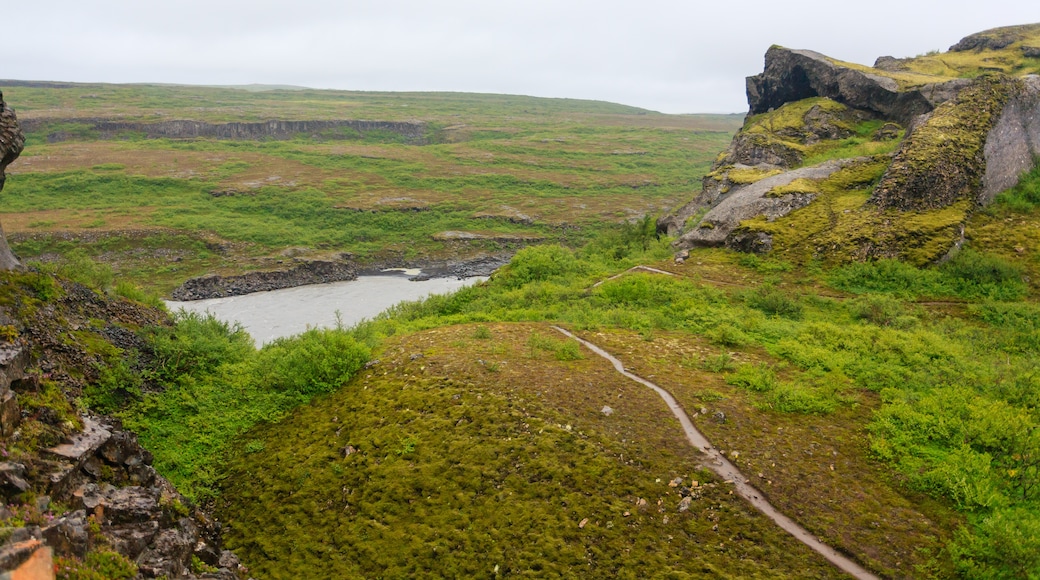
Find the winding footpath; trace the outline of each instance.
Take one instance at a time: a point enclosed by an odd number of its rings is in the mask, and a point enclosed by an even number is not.
[[[822,542],[807,530],[780,512],[768,502],[760,491],[750,485],[749,480],[698,431],[684,410],[670,393],[653,383],[626,370],[619,360],[598,346],[580,338],[560,327],[551,326],[557,331],[577,341],[596,354],[610,361],[618,373],[655,391],[665,402],[674,415],[679,421],[690,443],[706,455],[709,461],[706,465],[726,482],[733,484],[736,492],[784,530],[831,562],[835,566],[858,580],[878,580],[877,576]]]

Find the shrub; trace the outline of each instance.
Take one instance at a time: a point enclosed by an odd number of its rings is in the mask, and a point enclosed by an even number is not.
[[[958,296],[966,298],[986,297],[997,300],[1012,300],[1020,298],[1028,291],[1022,277],[1022,270],[1001,257],[979,253],[969,248],[965,248],[940,268],[941,272],[951,280],[951,285]]]
[[[256,356],[255,367],[262,383],[271,388],[309,395],[331,392],[343,384],[369,360],[370,350],[356,340],[345,330],[319,328],[309,330],[297,336],[279,339],[265,346]]]
[[[517,288],[531,282],[544,281],[567,274],[580,272],[582,265],[575,257],[572,251],[559,245],[543,245],[526,248],[518,252],[500,275],[496,277],[502,279],[508,287]]]
[[[979,518],[974,526],[960,529],[948,549],[957,572],[964,578],[1013,579],[1032,579],[1037,577],[1037,572],[1040,568],[1040,514],[1027,507],[996,509],[989,515]]]
[[[803,306],[795,299],[776,289],[770,288],[761,288],[744,294],[744,300],[749,306],[765,313],[792,319],[802,318]]]
[[[763,364],[752,365],[748,364],[744,364],[739,366],[734,373],[726,377],[726,382],[732,385],[739,386],[754,392],[762,392],[774,390],[778,385],[778,381],[774,372],[767,366]]]
[[[187,312],[183,309],[174,315],[175,325],[171,327],[154,327],[148,330],[149,343],[155,355],[155,371],[161,380],[172,381],[183,375],[201,376],[211,373],[221,364],[231,364],[244,360],[254,349],[252,338],[239,324],[232,325],[217,319],[210,313]]]

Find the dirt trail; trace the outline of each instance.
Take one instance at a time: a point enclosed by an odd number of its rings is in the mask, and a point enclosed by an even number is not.
[[[807,530],[780,512],[765,499],[762,493],[749,484],[749,480],[698,431],[684,410],[670,393],[653,383],[627,371],[619,360],[601,348],[572,334],[563,328],[552,326],[552,328],[571,338],[575,339],[596,354],[610,361],[618,372],[628,378],[654,390],[666,403],[675,416],[679,420],[690,443],[707,457],[706,466],[720,476],[725,482],[733,484],[735,491],[787,532],[824,557],[838,568],[859,580],[877,580],[877,577],[855,562],[823,543]]]

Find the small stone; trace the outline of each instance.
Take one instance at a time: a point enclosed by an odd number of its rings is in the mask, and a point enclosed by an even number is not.
[[[645,507],[648,503],[646,499],[642,498],[639,498],[636,503],[637,507]]]
[[[713,418],[716,422],[721,423],[725,423],[726,419],[725,414],[721,411],[717,411],[713,414]]]
[[[582,529],[588,524],[589,520],[588,518],[583,518],[579,523],[578,525],[579,529]]]
[[[632,514],[628,511],[624,511],[626,512],[623,512],[623,517],[628,517]]]
[[[410,360],[413,361],[423,358],[424,355],[421,353],[415,353],[410,356]]]
[[[674,488],[679,486],[682,482],[683,481],[681,477],[677,477],[668,483],[669,487],[670,487]]]
[[[347,457],[357,452],[357,449],[351,445],[348,445],[341,449],[341,453],[343,457]]]
[[[663,525],[664,524],[668,524],[669,523],[669,519],[667,515],[665,515],[662,520]]]
[[[611,407],[607,406],[605,406],[600,410],[602,411],[600,412],[607,416],[613,415],[614,411]]]
[[[683,513],[689,509],[692,502],[692,498],[688,496],[682,499],[679,504],[678,511]]]

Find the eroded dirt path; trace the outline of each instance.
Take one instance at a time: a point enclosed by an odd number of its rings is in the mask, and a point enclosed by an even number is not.
[[[839,569],[860,580],[877,580],[878,577],[847,557],[822,542],[807,530],[780,512],[766,500],[761,492],[749,484],[749,480],[698,431],[684,410],[670,393],[653,383],[626,370],[619,360],[598,346],[580,338],[560,327],[552,326],[557,331],[576,340],[593,352],[611,362],[618,373],[655,391],[666,403],[673,414],[679,421],[690,443],[706,456],[705,466],[712,470],[728,483],[732,483],[736,492],[784,530],[828,560]]]

